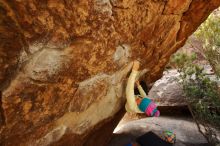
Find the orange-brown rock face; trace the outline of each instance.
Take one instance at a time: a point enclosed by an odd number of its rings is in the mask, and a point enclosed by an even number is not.
[[[114,127],[122,115],[125,101],[124,92],[126,78],[132,66],[132,61],[136,59],[140,60],[142,68],[147,68],[151,71],[146,75],[146,82],[151,83],[159,78],[171,54],[183,45],[189,35],[203,22],[210,12],[220,5],[220,0],[96,0],[0,0],[0,105],[0,145],[72,145],[76,146],[87,145],[103,146],[109,138]]]

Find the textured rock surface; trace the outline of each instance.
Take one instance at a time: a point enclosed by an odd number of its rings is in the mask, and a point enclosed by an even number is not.
[[[198,129],[195,123],[188,117],[175,118],[171,117],[160,117],[158,118],[146,118],[139,120],[132,121],[124,123],[124,121],[121,121],[117,128],[116,128],[114,132],[114,136],[108,146],[124,146],[128,143],[135,140],[138,136],[142,135],[148,131],[152,131],[157,134],[164,130],[169,130],[173,131],[176,135],[176,141],[175,146],[208,146],[206,139],[203,136],[198,130]]]
[[[5,145],[50,145],[48,144],[61,145],[70,142],[75,146],[96,144],[94,145],[102,145],[106,140],[106,135],[103,135],[103,142],[96,142],[96,138],[91,136],[91,132],[99,133],[104,125],[111,125],[111,122],[117,123],[116,114],[120,120],[120,112],[124,105],[125,100],[124,95],[125,79],[130,70],[132,64],[128,64],[135,59],[139,59],[142,64],[142,68],[147,68],[151,70],[146,79],[149,83],[153,82],[160,77],[165,65],[169,61],[169,56],[182,46],[187,38],[205,19],[213,9],[220,5],[220,0],[183,0],[179,1],[171,0],[134,0],[132,1],[124,0],[23,0],[0,0],[0,104],[0,144]],[[110,134],[114,128],[110,128],[105,132]],[[85,141],[91,138],[88,143]]]
[[[149,98],[151,98],[157,105],[162,107],[165,106],[171,106],[169,107],[176,106],[187,106],[187,104],[184,98],[185,98],[181,83],[180,75],[177,69],[169,69],[171,70],[164,71],[163,76],[162,78],[156,81],[150,90],[148,94]],[[217,82],[218,85],[220,85],[220,81],[213,73],[212,69],[210,65],[203,65],[205,64],[201,65],[204,69],[204,72],[208,78],[209,77],[212,80],[216,82]]]
[[[148,95],[151,99],[155,101],[155,103],[159,106],[187,106],[187,104],[185,100],[183,99],[185,98],[184,95],[183,90],[179,82],[179,74],[177,70],[175,69],[171,70],[165,71],[163,77],[159,80],[157,80],[149,92]]]

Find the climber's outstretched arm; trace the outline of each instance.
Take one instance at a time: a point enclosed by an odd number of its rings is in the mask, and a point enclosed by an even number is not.
[[[136,81],[136,84],[139,92],[141,96],[146,98],[147,96],[147,95],[140,84],[139,81]]]
[[[135,99],[134,90],[135,81],[137,74],[138,76],[139,62],[135,61],[134,62],[133,66],[132,71],[128,79],[127,85],[126,88],[126,99],[127,97],[126,109],[128,112],[143,113],[138,107]]]
[[[136,78],[136,80],[137,82],[140,78],[141,77],[147,73],[148,72],[150,71],[147,69],[143,69],[141,72],[140,70]]]

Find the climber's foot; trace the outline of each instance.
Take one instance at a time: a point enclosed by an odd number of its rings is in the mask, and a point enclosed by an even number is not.
[[[139,61],[134,61],[132,70],[138,71],[138,70],[140,66],[140,65]]]

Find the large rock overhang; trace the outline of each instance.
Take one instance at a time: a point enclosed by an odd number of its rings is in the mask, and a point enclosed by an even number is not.
[[[171,54],[184,44],[186,40],[207,17],[212,11],[220,5],[219,0],[96,0],[47,0],[43,1],[31,0],[0,0],[0,90],[1,94],[0,107],[0,143],[7,145],[44,145],[55,144],[60,145],[72,142],[76,145],[91,145],[93,142],[102,146],[122,115],[125,101],[124,92],[126,78],[130,71],[133,60],[140,60],[142,69],[146,68],[150,70],[145,79],[149,84],[160,78]],[[103,140],[98,141],[91,133]],[[105,135],[101,129],[106,129]]]

